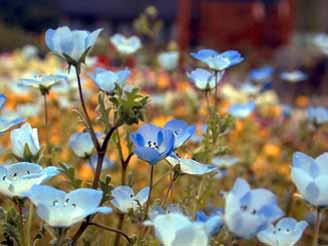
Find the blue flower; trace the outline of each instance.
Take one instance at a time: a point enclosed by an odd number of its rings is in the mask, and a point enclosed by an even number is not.
[[[128,213],[130,210],[135,211],[139,208],[145,204],[148,199],[149,191],[149,187],[146,187],[141,190],[136,194],[135,194],[133,190],[130,186],[124,185],[126,186],[119,186],[113,189],[111,193],[113,200],[111,200],[111,203],[118,209],[123,213]]]
[[[198,221],[193,221],[177,209],[173,209],[173,212],[169,209],[166,211],[160,208],[153,208],[150,214],[150,220],[145,221],[144,224],[147,226],[153,226],[155,230],[155,234],[156,238],[160,241],[162,245],[169,246],[180,246],[184,245],[193,246],[207,246],[209,242],[210,234],[212,227],[210,223]]]
[[[293,112],[293,107],[291,105],[287,104],[284,104],[280,107],[282,107],[282,115],[286,118],[292,117],[291,116]],[[328,116],[328,114],[326,115]],[[328,121],[328,117],[327,118]]]
[[[72,30],[68,27],[64,26],[65,27],[60,27],[56,29],[47,29],[45,36],[45,40],[46,44],[51,51],[64,58],[68,61],[69,64],[76,63],[84,62],[86,55],[95,44],[98,37],[102,29],[98,29],[91,33],[87,31],[79,30]]]
[[[91,135],[89,131],[84,131],[84,132],[77,133],[79,132],[73,134],[70,138],[69,140],[69,144],[71,148],[75,155],[81,158],[88,158],[92,153],[94,149],[94,143],[93,143]]]
[[[265,226],[271,223],[283,215],[282,210],[278,206],[276,197],[271,191],[264,189],[255,189],[251,190],[249,184],[243,179],[238,178],[235,183],[231,191],[226,194],[225,201],[225,223],[230,231],[238,237],[248,239],[254,236]]]
[[[324,107],[309,107],[307,111],[307,116],[309,121],[313,123],[318,125],[327,123],[328,121],[328,108]]]
[[[266,228],[262,230],[258,233],[257,238],[263,243],[267,245],[274,246],[284,246],[291,245],[289,246],[295,245],[300,239],[305,229],[308,225],[308,223],[304,221],[297,222],[294,218],[282,218],[275,226],[271,224],[266,226]]]
[[[204,49],[202,50],[201,50],[196,53],[191,53],[192,57],[208,65],[211,69],[219,71],[223,71],[224,70],[240,63],[245,59],[243,58],[239,52],[234,50],[230,50],[220,53],[214,50],[208,49]]]
[[[166,159],[169,164],[174,168],[177,165],[179,165],[181,174],[196,175],[196,176],[203,175],[208,173],[215,172],[217,168],[213,165],[210,165],[202,164],[194,160],[190,159],[186,159],[175,156],[174,157],[168,156]]]
[[[38,129],[36,128],[32,128],[30,124],[26,123],[19,128],[15,129],[10,132],[10,138],[12,147],[12,151],[15,156],[23,160],[29,160],[34,157],[35,157],[39,154],[40,150],[40,146],[38,136]]]
[[[227,155],[223,155],[225,156],[217,156],[212,159],[212,163],[216,166],[220,168],[228,168],[235,165],[236,164],[240,162],[240,159],[238,157]]]
[[[247,94],[254,95],[258,94],[261,90],[261,87],[252,83],[248,82],[243,83],[240,87],[240,90],[245,93]]]
[[[158,62],[162,68],[168,71],[172,71],[173,70],[177,67],[179,59],[179,52],[175,51],[170,51],[166,52],[163,52],[158,55]]]
[[[173,119],[171,120],[165,124],[164,129],[167,129],[171,131],[174,135],[175,140],[174,143],[174,147],[175,149],[178,148],[183,145],[186,141],[190,139],[195,132],[196,129],[194,125],[188,125],[185,121],[176,119]]]
[[[102,167],[102,171],[108,169],[112,169],[114,166],[113,162],[106,157],[105,157],[103,161]],[[98,158],[98,156],[97,155],[93,155],[89,158],[88,162],[92,169],[95,171],[96,169]]]
[[[250,71],[249,75],[249,79],[250,79],[256,82],[260,82],[261,83],[266,82],[271,79],[274,71],[274,68],[270,66],[264,66],[264,67],[253,69]]]
[[[124,85],[126,81],[130,75],[130,70],[126,68],[126,69],[115,72],[110,71],[102,68],[96,68],[96,70],[95,74],[90,73],[89,75],[92,80],[94,81],[98,88],[108,93],[112,93],[116,86],[123,88]]]
[[[3,114],[4,115],[0,116],[0,134],[1,134],[9,130],[13,127],[23,122],[24,120],[25,119],[15,116],[17,115]],[[0,110],[3,109],[7,99],[6,98],[3,94],[0,94]]]
[[[288,82],[295,83],[307,80],[308,76],[303,72],[299,70],[293,70],[295,71],[283,72],[280,75],[280,77],[281,79]]]
[[[40,90],[42,94],[48,94],[51,88],[55,85],[57,85],[63,82],[63,81],[67,81],[68,78],[66,76],[62,75],[58,75],[54,74],[56,75],[35,75],[31,78],[24,78],[20,79],[18,83],[23,86],[36,88]]]
[[[134,53],[139,49],[141,48],[141,43],[140,39],[136,36],[126,37],[121,34],[114,34],[110,39],[111,42],[120,53],[124,55],[130,55]]]
[[[139,158],[148,162],[153,165],[165,158],[171,154],[174,148],[174,136],[171,131],[164,128],[163,129],[151,124],[144,124],[135,132],[130,135],[131,139],[135,147],[134,152]]]
[[[11,197],[17,196],[20,197],[24,197],[24,192],[29,191],[32,186],[36,184],[40,184],[45,182],[52,178],[60,173],[60,171],[57,167],[51,166],[43,169],[40,165],[34,163],[24,162],[20,162],[9,165],[4,165],[0,166],[0,192],[5,195]]]
[[[26,195],[33,203],[37,208],[37,215],[52,227],[65,228],[82,221],[87,216],[97,213],[109,213],[113,210],[108,207],[99,207],[103,196],[103,192],[98,190],[83,188],[77,189],[67,193],[49,186],[41,185],[34,185]]]
[[[215,88],[216,85],[215,76],[213,72],[208,72],[210,71],[200,68],[198,68],[189,73],[187,73],[187,77],[191,80],[196,87],[201,90],[210,90],[214,88]],[[217,83],[219,83],[219,82],[223,76],[224,72],[219,72],[218,75],[217,79]]]
[[[328,153],[323,154],[314,159],[309,156],[305,154],[300,152],[296,152],[293,156],[293,162],[291,172],[291,176],[292,180],[296,186],[298,191],[304,199],[313,205],[319,207],[328,205],[328,165],[327,167],[328,159]]]
[[[244,104],[233,104],[228,110],[229,113],[236,118],[240,118],[243,119],[247,117],[254,111],[256,106],[255,102],[251,101]]]
[[[205,225],[208,235],[212,236],[211,237],[215,236],[219,233],[222,228],[224,224],[223,211],[223,209],[216,209],[209,215],[202,211],[197,211],[196,214],[196,221],[200,222],[205,223]]]

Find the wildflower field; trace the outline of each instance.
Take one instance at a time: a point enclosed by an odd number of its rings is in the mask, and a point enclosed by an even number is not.
[[[1,195],[0,232],[2,245],[146,245],[184,246],[229,245],[315,246],[328,244],[328,226],[325,209],[328,204],[328,130],[328,111],[319,100],[303,94],[295,95],[293,86],[307,79],[307,74],[299,69],[279,71],[269,63],[256,67],[249,64],[248,55],[236,50],[217,51],[203,47],[184,54],[172,43],[167,50],[155,50],[144,44],[142,38],[117,34],[107,38],[100,28],[92,31],[74,30],[65,26],[47,30],[44,35],[45,53],[41,57],[34,46],[26,46],[13,52],[0,54],[0,103],[1,109],[0,122],[1,142],[0,191]],[[281,83],[293,97],[290,104],[283,103],[275,89],[276,83]],[[324,53],[327,49],[328,37],[318,35],[312,43]],[[182,57],[187,65],[182,69],[178,62]],[[105,53],[100,47],[111,47]]]

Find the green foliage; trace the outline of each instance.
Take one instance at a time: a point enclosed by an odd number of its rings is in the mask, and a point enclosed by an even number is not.
[[[131,125],[139,122],[139,120],[144,121],[145,107],[148,102],[148,96],[142,96],[139,92],[139,88],[134,88],[130,91],[125,91],[123,92],[121,88],[117,87],[115,92],[109,99],[114,104],[115,112],[116,124],[120,125],[125,124]]]
[[[72,188],[76,189],[81,187],[82,181],[81,179],[76,178],[75,172],[75,168],[72,167],[64,163],[60,163],[60,166],[61,170],[66,177],[68,178],[69,182],[72,187]]]
[[[210,162],[212,158],[216,155],[224,153],[227,151],[227,146],[223,146],[220,140],[232,129],[234,125],[234,121],[233,117],[228,114],[221,116],[217,114],[212,112],[209,119],[208,124],[207,130],[201,143],[199,148],[195,152],[193,156],[196,160],[204,162]]]
[[[1,243],[1,245],[14,245],[23,246],[22,242],[22,238],[20,233],[22,230],[23,225],[22,225],[19,214],[17,213],[16,209],[12,208],[11,207],[8,211],[4,211],[1,207],[1,222],[2,232],[4,240]]]

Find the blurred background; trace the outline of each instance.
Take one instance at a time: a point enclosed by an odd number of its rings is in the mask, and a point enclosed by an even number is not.
[[[104,27],[103,38],[118,32],[128,35],[135,34],[142,38],[143,43],[149,53],[172,49],[177,49],[185,54],[180,56],[180,68],[187,70],[185,57],[189,52],[201,47],[211,48],[220,50],[231,49],[237,49],[246,55],[248,62],[243,66],[245,71],[262,65],[271,65],[281,71],[300,69],[306,73],[308,79],[291,88],[305,93],[320,94],[327,91],[326,78],[328,64],[325,52],[313,44],[313,39],[319,34],[328,31],[328,0],[314,0],[310,2],[306,0],[141,0],[95,0],[91,1],[71,0],[0,0],[0,52],[7,52],[20,48],[28,44],[32,44],[40,48],[40,57],[47,51],[44,45],[44,32],[50,27],[55,28],[61,25],[67,25],[73,28],[81,28],[91,30],[100,27]],[[99,55],[110,52],[110,47],[106,45],[99,51]],[[108,57],[104,57],[105,62],[110,62]]]

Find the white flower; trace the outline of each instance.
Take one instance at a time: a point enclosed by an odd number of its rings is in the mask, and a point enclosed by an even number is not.
[[[134,53],[139,49],[141,48],[141,43],[140,39],[136,36],[126,37],[121,34],[114,34],[110,39],[111,42],[119,52],[125,55],[130,55]]]
[[[66,59],[71,60],[76,63],[84,62],[85,57],[89,50],[94,46],[99,35],[102,29],[98,29],[91,33],[87,31],[79,30],[70,30],[70,28],[66,26],[62,27],[55,29],[48,29],[45,35],[45,40],[46,44],[51,51],[57,54]],[[72,61],[67,61],[70,63]]]
[[[135,210],[136,210],[146,202],[148,198],[149,192],[149,187],[146,187],[141,190],[135,195],[135,194],[131,187],[127,186],[119,186],[112,190],[112,192],[113,200],[111,201],[114,206],[124,213],[128,213],[130,209]]]
[[[74,224],[82,221],[87,216],[97,213],[109,213],[113,210],[108,207],[99,207],[102,199],[103,193],[102,191],[92,189],[84,188],[77,189],[67,193],[49,186],[41,185],[34,185],[26,195],[33,203],[37,208],[37,214],[48,224],[53,227],[69,227]]]
[[[10,134],[12,149],[13,154],[18,157],[23,159],[27,157],[23,155],[26,154],[26,146],[28,147],[29,151],[32,156],[36,156],[39,152],[40,150],[40,146],[38,136],[38,132],[37,128],[32,128],[30,124],[26,123],[19,128],[12,130]]]
[[[45,182],[51,178],[59,174],[60,172],[58,168],[53,166],[50,166],[44,169],[39,165],[34,163],[22,162],[9,165],[4,165],[0,166],[0,192],[5,195],[11,197],[17,196],[19,197],[23,197],[25,192],[29,191],[32,186],[36,184],[40,184]]]

